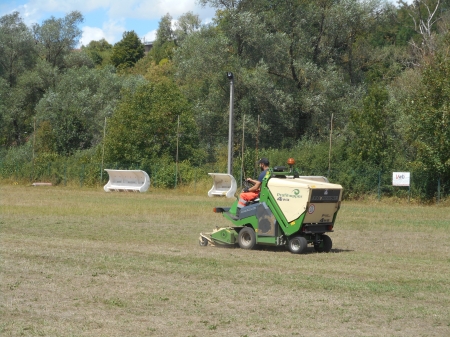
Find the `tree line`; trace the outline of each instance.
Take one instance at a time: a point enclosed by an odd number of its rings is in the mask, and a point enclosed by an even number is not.
[[[177,142],[179,147],[179,160],[196,167],[223,160],[228,132],[229,84],[226,73],[234,73],[235,156],[244,159],[242,164],[250,173],[255,159],[241,153],[243,148],[256,156],[272,149],[305,157],[307,149],[317,153],[317,158],[309,162],[322,171],[329,167],[328,158],[321,149],[331,142],[333,167],[343,172],[368,168],[383,171],[413,171],[423,179],[423,197],[432,199],[435,188],[430,187],[437,180],[447,189],[450,176],[450,130],[449,119],[450,67],[449,50],[450,0],[416,0],[409,4],[399,0],[396,5],[380,0],[200,0],[201,4],[216,7],[216,13],[211,23],[202,24],[198,16],[191,12],[183,14],[175,22],[169,13],[162,17],[150,52],[145,54],[142,42],[134,31],[124,32],[122,39],[113,46],[103,39],[75,49],[81,36],[82,13],[74,11],[59,19],[53,17],[27,28],[18,12],[0,17],[0,143],[3,159],[16,158],[20,148],[32,149],[34,157],[55,160],[85,151],[97,160],[101,154],[110,162],[149,164],[159,162],[169,163],[175,161]]]

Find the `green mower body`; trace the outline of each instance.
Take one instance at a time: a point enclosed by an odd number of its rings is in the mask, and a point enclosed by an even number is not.
[[[216,207],[214,211],[221,214],[230,221],[230,227],[218,228],[211,233],[201,233],[199,239],[200,245],[204,246],[208,244],[217,245],[233,245],[238,244],[243,249],[252,249],[256,245],[287,246],[292,253],[303,253],[309,244],[313,245],[317,252],[329,252],[332,247],[332,241],[326,233],[333,232],[334,225],[337,213],[340,207],[342,195],[342,185],[332,184],[324,177],[312,176],[301,176],[283,168],[269,169],[261,185],[259,198],[238,211],[238,199],[229,207]]]

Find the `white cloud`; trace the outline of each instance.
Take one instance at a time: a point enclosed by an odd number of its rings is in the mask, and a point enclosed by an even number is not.
[[[89,44],[93,40],[97,41],[106,38],[105,34],[102,29],[95,27],[90,27],[86,26],[82,28],[82,37],[80,41],[80,44],[85,46]]]
[[[24,22],[27,26],[31,26],[32,24],[37,23],[39,22],[41,18],[41,14],[38,8],[24,4],[14,9],[14,11],[18,11]]]
[[[103,31],[105,32],[105,39],[110,43],[114,43],[121,39],[123,34],[126,30],[125,24],[124,20],[110,20],[102,24]]]
[[[66,14],[74,10],[78,10],[86,17],[91,14],[90,20],[84,27],[81,25],[83,32],[82,43],[86,43],[90,36],[96,37],[101,35],[101,30],[105,39],[111,43],[120,40],[124,31],[129,30],[134,30],[133,19],[148,21],[151,24],[147,28],[148,33],[144,35],[150,39],[153,35],[150,29],[154,29],[155,23],[163,16],[168,13],[175,19],[185,13],[190,11],[198,15],[204,22],[210,22],[214,14],[214,9],[210,8],[204,8],[197,4],[197,0],[82,0],[6,0],[12,3],[0,6],[3,12],[9,13],[15,10],[20,12],[21,16],[26,24],[30,26],[35,23],[39,23],[53,15],[58,18],[62,17]],[[93,16],[97,21],[93,22]]]
[[[208,17],[210,18],[207,18],[203,20],[202,19],[202,24],[207,25],[213,22],[213,17]]]
[[[82,37],[80,40],[80,45],[86,45],[93,40],[97,41],[104,38],[107,41],[112,44],[116,42],[121,39],[122,35],[126,28],[123,26],[123,22],[119,21],[108,21],[102,25],[102,28],[86,26],[82,28]]]
[[[123,1],[115,0],[109,2],[109,6],[108,15],[112,18],[119,18],[123,17],[139,19],[147,19],[151,20],[160,18],[169,12],[173,17],[177,17],[189,11],[197,12],[201,7],[197,5],[196,0],[127,0],[127,6],[124,6]]]
[[[154,15],[157,19],[168,13],[170,13],[172,17],[177,17],[189,11],[193,11],[200,7],[196,4],[196,0],[164,0],[162,1],[143,1],[137,6],[136,10],[136,14],[144,18],[149,15]]]
[[[100,9],[104,9],[107,13],[110,19],[121,19],[125,18],[132,19],[157,19],[169,12],[173,17],[177,17],[184,13],[191,11],[197,14],[204,13],[205,9],[198,5],[196,0],[126,0],[126,3],[122,0],[30,0],[17,8],[23,16],[36,18],[35,22],[45,17],[50,13],[55,12],[67,13],[74,10],[77,10],[84,14]],[[208,16],[213,16],[214,10],[207,8]]]
[[[153,30],[149,32],[144,35],[142,39],[143,41],[141,42],[152,42],[156,40],[156,34],[157,30]]]
[[[74,10],[77,10],[83,13],[92,11],[97,9],[104,8],[108,8],[111,2],[115,1],[103,0],[63,0],[65,1],[57,0],[29,0],[27,4],[30,8],[35,8],[42,12],[60,12],[67,13]],[[120,1],[115,0],[116,3]]]

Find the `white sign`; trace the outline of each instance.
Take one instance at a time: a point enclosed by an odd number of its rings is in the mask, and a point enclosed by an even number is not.
[[[410,172],[393,172],[392,185],[395,186],[410,186]]]

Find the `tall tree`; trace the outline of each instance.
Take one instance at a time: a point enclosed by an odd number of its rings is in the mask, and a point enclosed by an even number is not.
[[[414,23],[414,29],[421,38],[419,39],[409,41],[420,59],[429,55],[434,55],[437,47],[437,36],[436,38],[437,23],[440,18],[440,14],[441,0],[414,0],[411,5],[407,5],[405,2],[401,1],[404,7],[408,8],[409,15],[412,19]]]
[[[178,115],[180,119],[180,126],[179,159],[195,161],[195,151],[198,146],[197,129],[193,117],[191,106],[172,81],[167,80],[156,83],[149,83],[138,88],[134,93],[130,92],[126,95],[108,124],[107,136],[105,148],[105,159],[110,162],[117,162],[131,164],[152,164],[164,156],[175,158],[177,139],[177,127]]]
[[[121,98],[121,90],[126,87],[134,87],[135,83],[145,81],[140,77],[121,77],[116,74],[114,67],[111,66],[99,69],[91,69],[84,67],[68,69],[65,73],[61,75],[56,85],[47,92],[36,107],[37,113],[38,128],[42,125],[52,130],[53,146],[47,144],[47,148],[53,147],[54,151],[64,155],[71,154],[75,151],[89,148],[98,144],[102,136],[104,118],[111,116]]]
[[[0,76],[4,78],[8,82],[10,87],[14,87],[20,74],[30,69],[34,66],[36,59],[36,53],[34,40],[31,31],[23,22],[17,11],[9,15],[6,15],[0,18]]]
[[[156,35],[156,43],[163,44],[166,42],[171,41],[173,40],[172,17],[168,12],[167,14],[162,17],[158,25],[158,27]]]
[[[264,146],[290,146],[305,135],[319,138],[328,134],[327,125],[332,113],[335,117],[335,127],[343,130],[348,119],[348,113],[363,92],[359,87],[364,79],[362,65],[357,62],[354,51],[355,43],[366,36],[371,29],[379,23],[375,19],[382,2],[377,0],[361,2],[356,0],[340,1],[329,0],[313,1],[280,0],[276,1],[210,1],[206,0],[201,3],[216,5],[218,9],[213,25],[206,26],[188,36],[175,53],[175,63],[178,69],[178,74],[191,98],[196,101],[200,112],[198,116],[199,124],[225,126],[214,131],[216,140],[225,140],[228,82],[224,75],[227,70],[235,73],[235,110],[237,121],[245,115],[249,117],[249,125],[245,128],[254,130],[252,139],[247,144],[256,141],[257,117],[261,117],[260,129],[264,136],[261,140]],[[209,129],[201,134],[207,136],[212,134]]]
[[[0,148],[8,144],[9,143],[5,126],[7,125],[7,120],[6,122],[7,116],[7,110],[6,99],[8,95],[9,88],[8,83],[4,79],[0,77]]]
[[[349,138],[349,146],[351,150],[355,165],[366,165],[380,169],[390,168],[394,154],[393,147],[393,140],[395,139],[394,122],[394,117],[387,107],[389,99],[388,91],[382,83],[376,83],[371,86],[363,100],[363,104],[362,108],[353,110],[350,117],[349,130],[352,134]]]
[[[94,63],[98,66],[107,64],[110,58],[113,46],[104,39],[96,41],[92,41],[86,46],[82,46],[81,50],[83,50],[90,56]]]
[[[426,172],[429,178],[441,177],[447,181],[450,181],[450,91],[450,60],[447,55],[448,41],[443,51],[439,53],[434,61],[425,67],[418,90],[408,97],[403,103],[403,111],[408,122],[405,128],[405,137],[409,145],[413,150],[414,156],[410,158],[417,169]]]
[[[0,74],[2,90],[1,91],[1,99],[3,108],[0,108],[0,121],[1,145],[5,146],[16,145],[20,145],[26,140],[25,135],[31,131],[31,117],[33,113],[32,104],[36,102],[31,102],[26,99],[26,92],[29,88],[20,86],[22,76],[27,77],[35,65],[37,57],[34,40],[31,31],[23,22],[17,11],[9,15],[6,15],[0,18]]]
[[[172,16],[168,13],[162,17],[159,23],[156,35],[156,39],[151,50],[149,54],[157,65],[161,60],[166,59],[172,59],[174,49],[176,45],[174,39],[174,32],[172,28]]]
[[[199,29],[201,24],[201,21],[198,15],[196,15],[191,12],[189,12],[182,14],[175,23],[175,28],[173,32],[173,38],[178,46],[188,35],[193,33]]]
[[[144,56],[144,46],[134,31],[130,31],[128,32],[124,32],[123,35],[122,40],[116,43],[112,49],[111,60],[112,64],[116,67],[120,69],[128,68],[134,66],[135,63]]]
[[[61,19],[57,19],[53,16],[49,19],[45,20],[41,25],[37,24],[33,25],[33,29],[41,57],[55,67],[64,68],[64,56],[71,52],[77,45],[81,36],[82,32],[77,26],[84,21],[82,14],[78,11],[72,11],[63,18]]]

